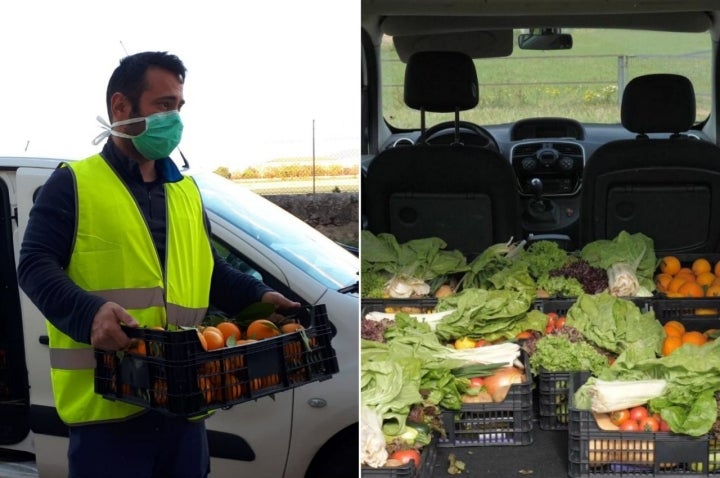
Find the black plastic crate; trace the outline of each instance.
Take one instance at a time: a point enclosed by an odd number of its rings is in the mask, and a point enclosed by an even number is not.
[[[600,429],[592,413],[588,411],[575,409],[573,405],[573,393],[570,393],[570,417],[568,433],[568,475],[573,478],[598,477],[634,477],[639,476],[650,477],[659,476],[668,478],[694,476],[720,476],[720,460],[710,460],[711,448],[716,445],[708,436],[694,437],[666,432],[627,432],[604,430]],[[570,373],[570,390],[576,390],[587,378],[587,373]]]
[[[532,393],[533,381],[527,355],[523,352],[523,362],[525,366],[525,380],[521,383],[511,385],[507,396],[503,402],[474,404],[463,404],[460,410],[442,410],[441,418],[447,436],[438,438],[438,447],[493,446],[528,445],[532,443],[533,413]]]
[[[720,298],[697,298],[693,299],[685,298],[654,298],[651,302],[651,307],[654,312],[657,319],[664,324],[671,320],[681,321],[687,330],[692,330],[703,331],[714,328],[720,328]]]
[[[541,369],[538,374],[538,405],[539,425],[540,429],[547,430],[567,430],[569,418],[569,378],[570,372],[549,372]]]
[[[576,298],[564,298],[562,299],[537,299],[534,301],[533,308],[547,314],[553,312],[558,314],[558,316],[566,316],[568,311],[576,302]],[[642,312],[646,312],[650,310],[653,299],[648,297],[624,297],[621,299],[632,301]]]
[[[363,315],[368,312],[378,312],[395,313],[399,312],[416,313],[427,313],[434,312],[439,299],[433,298],[411,299],[375,299],[363,298],[361,301]]]
[[[422,448],[421,455],[420,464],[417,468],[412,464],[408,464],[396,467],[380,467],[376,468],[365,466],[361,466],[361,478],[431,478],[436,459],[437,451],[437,439],[433,438],[431,442]]]
[[[300,308],[294,318],[306,327],[304,330],[246,344],[209,351],[202,348],[195,330],[169,331],[146,329],[125,329],[130,336],[145,342],[146,355],[96,350],[95,391],[108,399],[121,401],[181,416],[199,415],[213,409],[223,408],[294,388],[309,383],[328,379],[339,370],[336,355],[331,345],[333,331],[324,305]]]

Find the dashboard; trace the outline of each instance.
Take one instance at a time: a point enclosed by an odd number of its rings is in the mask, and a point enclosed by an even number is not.
[[[523,229],[528,234],[554,234],[575,237],[578,224],[583,171],[588,160],[597,148],[611,141],[635,138],[635,134],[627,130],[621,124],[584,124],[570,118],[547,117],[522,119],[518,122],[483,126],[483,135],[488,135],[495,142],[500,153],[511,164],[516,177],[521,204]],[[465,127],[457,131],[453,126],[435,132],[429,140],[430,144],[447,144],[458,143],[477,146],[488,141],[478,138],[477,133]],[[411,146],[416,143],[421,134],[419,130],[394,131],[380,149]],[[364,173],[372,160],[372,156],[363,157],[362,168]],[[691,135],[701,139],[708,139],[699,131],[691,131]]]

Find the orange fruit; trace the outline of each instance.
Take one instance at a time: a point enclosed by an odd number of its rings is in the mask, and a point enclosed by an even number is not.
[[[711,285],[706,289],[705,293],[705,297],[720,297],[720,284],[716,285]]]
[[[207,343],[207,350],[215,350],[221,348],[225,346],[225,338],[222,332],[218,328],[211,326],[203,328],[202,333]]]
[[[271,338],[280,335],[281,333],[280,329],[272,321],[265,319],[257,319],[250,323],[246,331],[246,337],[249,339],[255,339],[257,340],[267,338]]]
[[[702,286],[710,286],[716,278],[715,274],[711,272],[702,272],[696,276],[696,282]]]
[[[701,332],[697,331],[688,331],[683,334],[681,338],[683,344],[688,343],[698,345],[704,345],[707,341],[707,336]]]
[[[681,336],[685,333],[685,327],[680,321],[671,320],[664,324],[663,327],[666,333],[669,337],[670,335]]]
[[[226,341],[231,335],[237,342],[241,337],[241,331],[239,327],[234,323],[229,321],[225,321],[217,324],[215,327],[221,331]]]
[[[667,292],[679,292],[680,287],[686,282],[688,282],[688,278],[681,276],[676,276],[671,279],[667,286]]]
[[[229,372],[225,377],[224,393],[226,401],[230,401],[239,399],[243,394],[243,388],[242,384],[239,379]]]
[[[695,298],[700,298],[705,296],[705,291],[701,285],[696,282],[692,281],[687,281],[678,288],[678,292],[684,297]]]
[[[671,275],[675,275],[681,269],[681,265],[680,261],[677,257],[673,256],[666,256],[661,259],[660,266],[659,265],[661,273],[666,273]]]
[[[141,339],[131,339],[131,342],[126,352],[140,355],[147,355],[147,349],[145,341]]]
[[[713,271],[716,276],[720,276],[720,259],[714,266]]]
[[[669,274],[665,273],[660,273],[655,276],[655,282],[657,290],[661,292],[666,292],[668,284],[672,279],[674,277]]]
[[[286,323],[288,324],[284,324],[281,328],[281,332],[284,333],[291,333],[300,330],[304,329],[304,328],[301,324],[297,323]]]
[[[706,316],[711,316],[718,315],[718,309],[712,308],[696,308],[694,311],[695,315]]]
[[[198,338],[204,350],[208,351],[208,346],[207,341],[203,334],[198,330],[197,332]]]
[[[666,337],[663,343],[662,350],[662,356],[669,356],[672,352],[683,344],[681,337],[672,335]]]
[[[696,276],[702,273],[711,271],[713,267],[707,259],[703,258],[699,258],[694,260],[692,264],[691,269]]]

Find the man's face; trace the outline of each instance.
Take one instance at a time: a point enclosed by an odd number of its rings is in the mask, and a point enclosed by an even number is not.
[[[138,103],[138,110],[131,112],[130,117],[145,117],[156,113],[176,110],[180,110],[185,102],[183,96],[183,85],[177,77],[172,73],[166,70],[158,68],[150,68],[146,74],[146,79],[147,87],[140,96]],[[145,126],[144,122],[132,124],[127,126],[126,133],[134,135],[139,134],[144,130]]]

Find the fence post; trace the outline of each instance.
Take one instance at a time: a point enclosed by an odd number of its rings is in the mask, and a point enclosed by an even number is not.
[[[618,75],[617,81],[618,99],[618,106],[621,106],[622,98],[625,87],[627,83],[628,71],[629,64],[627,55],[618,56],[618,69],[617,67]]]

